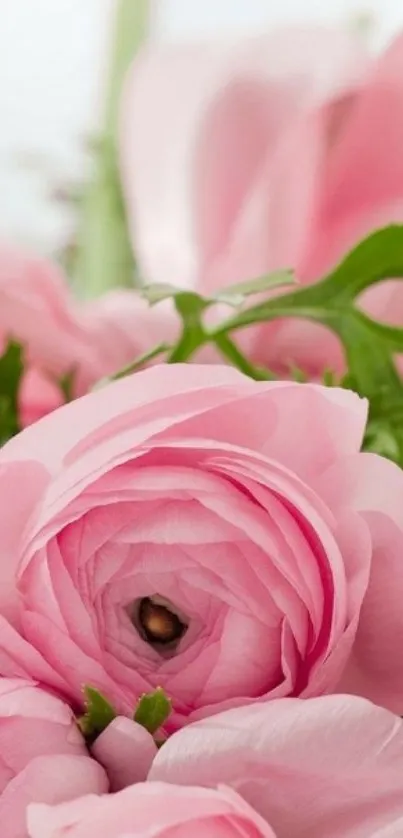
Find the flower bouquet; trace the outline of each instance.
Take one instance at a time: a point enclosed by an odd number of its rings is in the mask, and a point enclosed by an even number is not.
[[[315,30],[276,33],[238,44],[143,50],[130,67],[120,99],[120,160],[125,218],[143,287],[113,288],[95,299],[77,300],[57,266],[8,246],[0,252],[0,434],[0,821],[2,838],[332,838],[400,838],[403,834],[403,422],[403,164],[403,42],[400,38],[376,60],[352,34]],[[109,246],[108,224],[95,255]]]

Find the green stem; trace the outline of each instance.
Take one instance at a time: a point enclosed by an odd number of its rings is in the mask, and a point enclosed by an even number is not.
[[[116,286],[131,287],[134,281],[134,257],[128,236],[118,168],[117,130],[120,96],[124,77],[131,62],[147,33],[149,9],[149,0],[120,0],[117,4],[111,63],[101,143],[96,157],[94,177],[83,200],[82,221],[78,236],[76,261],[74,275],[76,290],[81,297],[95,297]]]
[[[216,337],[215,344],[225,358],[230,361],[232,365],[248,376],[256,380],[275,380],[275,376],[271,374],[268,370],[260,368],[251,363],[243,354],[227,334],[223,334]]]
[[[106,379],[107,382],[121,379],[135,372],[147,363],[164,353],[168,352],[171,348],[169,344],[164,343],[160,343],[131,362]]]

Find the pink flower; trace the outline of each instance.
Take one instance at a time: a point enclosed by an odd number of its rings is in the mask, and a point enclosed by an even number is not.
[[[323,838],[400,838],[403,824],[403,722],[392,714],[361,699],[344,696],[328,696],[307,701],[283,700],[231,710],[188,727],[176,734],[162,747],[153,763],[148,782],[132,786],[117,794],[101,797],[91,795],[57,806],[33,805],[28,808],[29,835],[33,838],[79,838],[95,835],[99,838],[121,838],[173,836],[244,836],[250,838],[310,838],[317,835]]]
[[[3,246],[0,250],[0,353],[4,353],[8,340],[13,339],[22,345],[24,352],[24,372],[19,397],[20,405],[19,418],[22,425],[29,424],[62,404],[64,399],[57,381],[75,367],[86,349],[85,340],[76,322],[70,298],[62,276],[56,267],[42,259],[24,254]]]
[[[160,783],[152,783],[133,786],[117,794],[102,797],[88,796],[72,802],[55,807],[35,805],[31,807],[28,814],[29,834],[32,838],[81,838],[92,836],[100,838],[196,838],[222,836],[226,838],[275,838],[274,833],[261,817],[240,797],[230,789],[207,790],[200,788],[183,788]]]
[[[65,402],[59,381],[66,376],[72,374],[72,396],[82,395],[101,378],[115,372],[161,341],[173,341],[179,326],[175,317],[165,306],[150,307],[135,291],[117,291],[108,293],[96,301],[79,306],[72,297],[59,270],[49,262],[2,247],[0,251],[0,354],[4,352],[8,340],[13,339],[22,345],[24,352],[24,369],[19,396],[19,419],[22,426],[29,425]]]
[[[168,301],[151,306],[136,290],[116,289],[82,306],[80,313],[80,322],[90,345],[95,351],[95,359],[90,369],[83,368],[82,374],[78,381],[81,393],[85,392],[97,381],[118,371],[124,366],[134,361],[149,350],[162,343],[171,344],[175,343],[179,334],[179,319]]]
[[[403,823],[403,723],[401,719],[365,700],[346,696],[327,696],[306,701],[295,699],[282,700],[235,709],[192,725],[174,735],[160,750],[148,778],[153,781],[212,787],[223,783],[233,788],[270,823],[278,838],[394,838],[401,838]]]
[[[233,45],[212,44],[189,47],[149,48],[136,60],[130,74],[123,103],[122,124],[122,166],[133,239],[143,274],[151,281],[168,281],[208,292],[237,281],[251,279],[277,268],[294,267],[301,283],[315,282],[337,263],[350,248],[376,227],[403,220],[403,35],[381,57],[371,60],[361,41],[344,32],[314,29],[280,31]],[[345,363],[337,338],[322,327],[305,321],[280,320],[241,332],[243,346],[254,360],[285,374],[294,363],[316,377],[326,366],[341,371]],[[377,318],[401,325],[403,316],[403,293],[401,283],[389,282],[365,293],[364,307]]]
[[[0,818],[2,838],[26,838],[26,807],[33,802],[53,804],[69,800],[83,794],[105,792],[108,787],[106,775],[102,768],[88,756],[85,745],[70,709],[65,704],[28,681],[7,679],[2,678],[0,682]]]
[[[349,391],[293,383],[256,382],[225,366],[164,365],[136,374],[63,407],[10,441],[0,452],[0,557],[0,672],[34,677],[80,704],[85,682],[97,688],[125,714],[131,714],[139,695],[162,685],[174,703],[171,727],[231,706],[288,695],[310,696],[334,690],[348,664],[349,687],[403,712],[403,667],[395,650],[401,636],[403,473],[391,462],[359,452],[366,419],[366,403]]]

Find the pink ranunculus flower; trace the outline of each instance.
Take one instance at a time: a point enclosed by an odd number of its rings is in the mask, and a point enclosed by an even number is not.
[[[342,695],[321,697],[305,701],[290,699],[233,709],[191,725],[175,734],[160,750],[149,776],[149,781],[212,787],[222,784],[232,787],[270,824],[278,838],[376,838],[401,838],[403,823],[403,723],[401,719],[363,699]]]
[[[165,838],[211,838],[276,838],[270,827],[241,797],[231,790],[223,787],[216,790],[178,787],[162,783],[147,783],[133,786],[117,794],[101,797],[90,795],[60,806],[33,805],[28,812],[28,822],[30,838],[88,838]]]
[[[399,562],[403,538],[403,473],[396,465],[379,457],[359,453],[366,420],[366,403],[349,391],[291,382],[256,382],[225,366],[161,365],[119,381],[70,404],[14,437],[0,452],[0,672],[32,676],[79,704],[85,682],[97,688],[124,714],[130,715],[139,696],[161,685],[173,701],[171,728],[235,705],[290,695],[307,697],[335,690],[346,670],[350,688],[403,712],[403,667],[394,650],[402,633],[401,604],[403,576]]]
[[[33,802],[53,804],[63,802],[88,793],[101,794],[108,790],[108,781],[104,770],[89,756],[71,710],[67,705],[29,681],[3,678],[0,682],[0,818],[2,838],[23,838],[27,835],[26,824],[26,807]]]
[[[0,249],[0,355],[4,352],[7,342],[11,339],[21,344],[24,352],[24,373],[19,394],[19,420],[24,427],[64,403],[63,395],[57,381],[78,365],[79,360],[85,353],[87,348],[84,336],[77,323],[68,291],[60,271],[48,261],[3,245]]]
[[[0,250],[0,355],[4,350],[8,340],[13,339],[22,345],[24,352],[24,370],[19,395],[19,419],[22,426],[27,426],[63,404],[64,397],[58,381],[72,374],[72,397],[83,395],[100,379],[115,372],[158,343],[174,341],[178,328],[178,322],[171,310],[165,306],[150,307],[135,291],[112,291],[95,301],[79,305],[74,299],[59,269],[46,260],[24,254],[3,246]]]
[[[314,28],[279,30],[228,46],[220,44],[159,48],[151,46],[136,59],[130,72],[122,105],[122,170],[133,240],[142,270],[149,281],[169,281],[206,292],[280,268],[293,267],[301,283],[317,281],[363,237],[378,227],[403,220],[403,35],[377,58],[366,51],[362,39],[342,31]],[[285,375],[294,364],[316,378],[327,366],[341,372],[345,365],[338,338],[320,325],[290,319],[245,329],[237,336],[252,359]],[[391,281],[367,291],[361,304],[376,318],[400,325],[403,321],[403,284]]]

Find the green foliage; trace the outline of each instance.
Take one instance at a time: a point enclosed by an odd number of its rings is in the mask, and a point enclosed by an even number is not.
[[[0,444],[3,444],[20,430],[19,426],[18,411],[18,397],[21,379],[23,371],[23,358],[21,346],[10,340],[4,353],[0,359]]]
[[[236,284],[216,293],[213,298],[215,301],[227,303],[234,306],[238,306],[242,304],[246,298],[252,295],[275,289],[276,288],[296,284],[292,270],[284,270],[271,273],[259,278]]]
[[[78,724],[83,734],[87,740],[92,741],[101,733],[105,730],[108,725],[116,718],[117,713],[109,702],[99,691],[88,685],[84,687],[85,705],[85,712],[78,720]]]
[[[76,292],[83,297],[95,297],[113,287],[132,287],[135,280],[135,265],[125,219],[125,210],[119,168],[118,140],[119,128],[119,116],[122,88],[128,68],[147,35],[149,19],[149,0],[117,0],[114,4],[114,31],[111,43],[112,47],[101,142],[96,144],[93,162],[93,176],[86,189],[81,206],[82,221],[79,227],[73,269]]]
[[[134,716],[134,720],[140,724],[153,734],[161,727],[168,718],[172,709],[171,701],[167,697],[162,688],[157,688],[154,692],[143,695],[139,701]]]
[[[380,323],[366,315],[357,304],[357,299],[364,290],[385,279],[403,278],[403,226],[394,225],[373,233],[352,250],[343,261],[320,282],[306,287],[294,285],[289,292],[286,287],[293,284],[292,274],[288,271],[277,272],[256,280],[235,285],[209,298],[168,285],[150,286],[143,292],[151,302],[172,298],[182,323],[182,330],[176,345],[170,348],[167,360],[171,363],[188,361],[200,347],[207,343],[214,343],[219,353],[245,374],[260,381],[275,377],[269,370],[256,367],[241,351],[235,341],[236,333],[251,325],[286,317],[303,318],[325,325],[338,336],[343,345],[347,364],[347,373],[342,381],[338,381],[332,370],[325,370],[323,381],[326,386],[341,386],[352,389],[369,400],[370,410],[365,447],[383,454],[403,465],[403,383],[395,365],[395,355],[403,352],[403,329]],[[206,310],[219,302],[224,302],[233,306],[233,311],[219,323],[211,327],[205,326],[204,317]],[[290,377],[304,381],[304,370],[290,369]],[[259,294],[258,302],[249,304],[250,297]],[[281,292],[271,293],[281,287]],[[267,299],[261,299],[266,291]]]
[[[74,371],[70,371],[63,376],[59,379],[58,384],[63,395],[66,403],[70,402],[74,398],[73,394],[74,380]]]
[[[97,383],[96,388],[97,389],[104,384],[109,383],[110,380],[117,380],[139,370],[150,361],[161,355],[165,354],[170,350],[170,346],[164,343],[161,343],[139,356],[133,361],[110,377]]]
[[[88,743],[92,743],[108,726],[118,715],[112,704],[95,688],[87,685],[84,688],[85,712],[77,720],[78,726]],[[155,691],[141,696],[134,711],[133,719],[153,735],[164,723],[171,713],[172,705],[162,688],[157,688]]]

